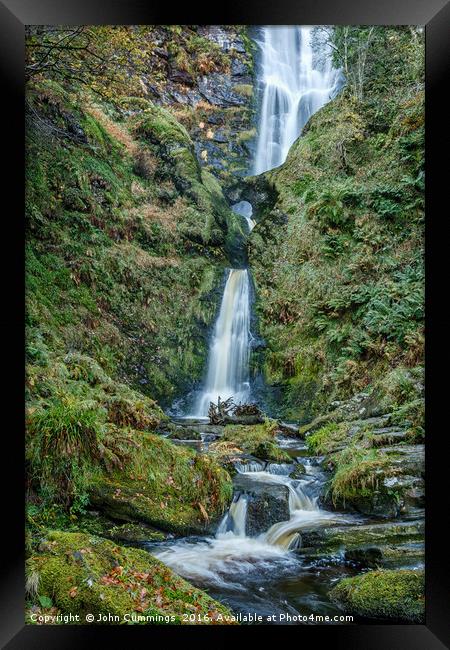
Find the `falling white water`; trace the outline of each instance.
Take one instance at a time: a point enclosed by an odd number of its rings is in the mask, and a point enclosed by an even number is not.
[[[332,67],[331,57],[326,45],[322,45],[318,56],[314,58],[311,40],[312,28],[304,26],[269,26],[261,29],[261,40],[256,41],[261,51],[261,75],[262,93],[256,153],[252,170],[253,174],[260,174],[280,165],[285,161],[290,148],[311,116],[335,95],[341,84],[341,72]]]
[[[204,390],[201,394],[198,401],[195,416],[200,417],[207,416],[210,401],[217,403],[219,397],[224,401],[233,395],[235,403],[247,401],[250,393],[249,376],[249,361],[251,336],[250,331],[250,290],[249,275],[247,269],[230,269],[225,287],[219,314],[215,324],[214,331],[210,347],[207,373]]]
[[[217,532],[217,536],[223,535],[229,531],[232,531],[235,536],[241,537],[245,537],[246,518],[247,510],[247,499],[244,495],[240,495],[237,499],[233,500],[228,512],[222,520]]]
[[[256,465],[251,467],[249,473],[240,471],[255,480],[286,485],[289,492],[289,502],[290,520],[273,524],[268,531],[253,538],[246,535],[246,521],[249,497],[244,493],[239,494],[234,500],[219,526],[215,538],[210,538],[202,542],[185,540],[181,540],[160,550],[152,551],[154,555],[177,572],[189,579],[219,585],[225,589],[244,589],[241,576],[253,571],[272,571],[281,562],[294,564],[299,560],[289,552],[298,546],[301,528],[314,526],[333,521],[344,521],[341,515],[319,509],[317,499],[309,496],[306,492],[308,481],[295,481],[286,476],[259,470]]]

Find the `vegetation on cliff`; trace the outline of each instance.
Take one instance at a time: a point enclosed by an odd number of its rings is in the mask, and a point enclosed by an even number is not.
[[[309,419],[334,400],[344,399],[361,390],[377,392],[380,400],[386,397],[387,374],[419,373],[423,362],[423,236],[424,178],[423,33],[411,28],[376,29],[365,51],[365,65],[361,88],[352,85],[362,56],[356,44],[348,55],[349,83],[338,96],[313,116],[283,165],[265,176],[279,195],[274,204],[261,207],[261,219],[251,236],[250,256],[259,298],[258,309],[261,331],[267,345],[263,372],[267,383],[283,387],[284,401],[281,411],[292,418]],[[341,48],[341,27],[331,33],[333,46]],[[400,406],[409,400],[398,393],[389,406]],[[352,42],[367,43],[355,27]]]

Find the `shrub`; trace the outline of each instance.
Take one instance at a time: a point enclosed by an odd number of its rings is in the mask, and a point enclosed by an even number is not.
[[[106,400],[106,406],[108,414],[108,419],[120,427],[130,427],[141,430],[151,429],[157,426],[161,420],[156,409],[152,410],[151,406],[156,407],[156,404],[151,400],[144,397],[135,399],[129,398],[120,395],[116,395]]]
[[[27,432],[28,436],[27,451],[29,466],[29,476],[32,487],[37,487],[43,497],[63,504],[67,507],[71,505],[80,506],[86,501],[87,476],[91,467],[99,457],[99,443],[104,431],[105,411],[91,402],[78,402],[73,397],[65,396],[54,400],[48,407],[34,410],[30,409],[27,419]]]
[[[346,438],[348,434],[348,426],[344,423],[329,423],[308,436],[306,438],[306,442],[310,453],[315,454],[323,455],[328,453],[341,444]]]

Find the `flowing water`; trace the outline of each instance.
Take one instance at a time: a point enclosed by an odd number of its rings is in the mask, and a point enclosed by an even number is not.
[[[148,544],[148,550],[178,573],[229,605],[235,611],[245,615],[252,612],[264,616],[305,613],[337,613],[336,609],[328,600],[326,594],[337,570],[333,566],[317,567],[314,563],[306,562],[296,550],[301,543],[301,531],[335,523],[345,523],[350,518],[320,509],[318,502],[318,494],[324,479],[323,472],[319,472],[320,481],[315,472],[307,472],[300,481],[292,479],[286,474],[294,468],[292,464],[261,463],[256,460],[248,463],[237,462],[235,466],[239,473],[250,479],[249,490],[251,494],[251,481],[285,485],[289,494],[290,520],[276,523],[266,531],[256,536],[250,536],[247,532],[247,511],[250,495],[244,491],[236,491],[233,502],[221,522],[214,537],[192,538]],[[304,451],[304,444],[297,440],[297,451]],[[349,570],[341,567],[340,575]]]
[[[253,168],[253,174],[260,174],[280,165],[285,161],[290,148],[311,116],[337,93],[342,83],[341,73],[332,66],[330,54],[323,43],[320,51],[314,54],[312,44],[312,28],[304,26],[271,26],[262,28],[261,38],[256,41],[261,53],[261,64],[260,83],[261,87],[260,114],[257,145]]]
[[[207,373],[204,390],[199,397],[196,409],[196,416],[201,417],[207,416],[210,401],[217,403],[219,397],[223,400],[233,396],[236,402],[248,400],[250,393],[249,374],[250,336],[250,286],[248,269],[229,269],[218,317],[216,321],[210,347]]]

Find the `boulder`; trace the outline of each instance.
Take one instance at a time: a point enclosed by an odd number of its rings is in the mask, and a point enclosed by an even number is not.
[[[298,552],[311,559],[339,556],[344,551],[344,560],[361,567],[372,568],[376,566],[383,567],[404,566],[412,563],[423,562],[424,556],[423,538],[424,534],[424,523],[422,518],[410,521],[396,522],[387,522],[361,525],[357,523],[352,525],[332,525],[324,527],[306,529],[302,530],[302,545]]]
[[[272,461],[280,463],[288,463],[292,460],[289,454],[282,449],[275,443],[271,441],[263,441],[253,450],[253,455],[258,458],[267,461]]]
[[[297,479],[301,477],[306,473],[306,469],[304,465],[300,462],[296,462],[292,470],[289,474],[289,477],[293,479]]]
[[[400,570],[387,570],[383,571],[373,571],[350,578],[346,578],[340,581],[330,592],[331,599],[346,612],[365,618],[387,621],[397,623],[423,623],[425,611],[424,576],[424,571]]]
[[[290,516],[289,507],[289,493],[288,489],[285,485],[276,483],[270,483],[252,478],[251,476],[243,474],[237,474],[233,480],[235,489],[235,493],[242,493],[246,494],[248,499],[246,525],[246,534],[249,536],[256,536],[267,531],[275,523],[289,520]]]
[[[168,437],[169,439],[180,440],[193,440],[198,441],[202,439],[200,433],[196,430],[192,428],[188,427],[177,427]]]
[[[140,432],[134,439],[140,451],[134,459],[123,466],[112,471],[99,474],[91,483],[89,493],[91,506],[107,517],[116,521],[145,523],[158,529],[180,535],[208,533],[222,515],[231,500],[232,488],[230,476],[211,458],[203,454],[197,454],[185,446],[177,445],[159,436]]]
[[[218,73],[212,73],[199,79],[198,86],[200,94],[211,104],[224,108],[232,106],[242,106],[246,104],[247,100],[233,91],[233,87],[229,75]]]

